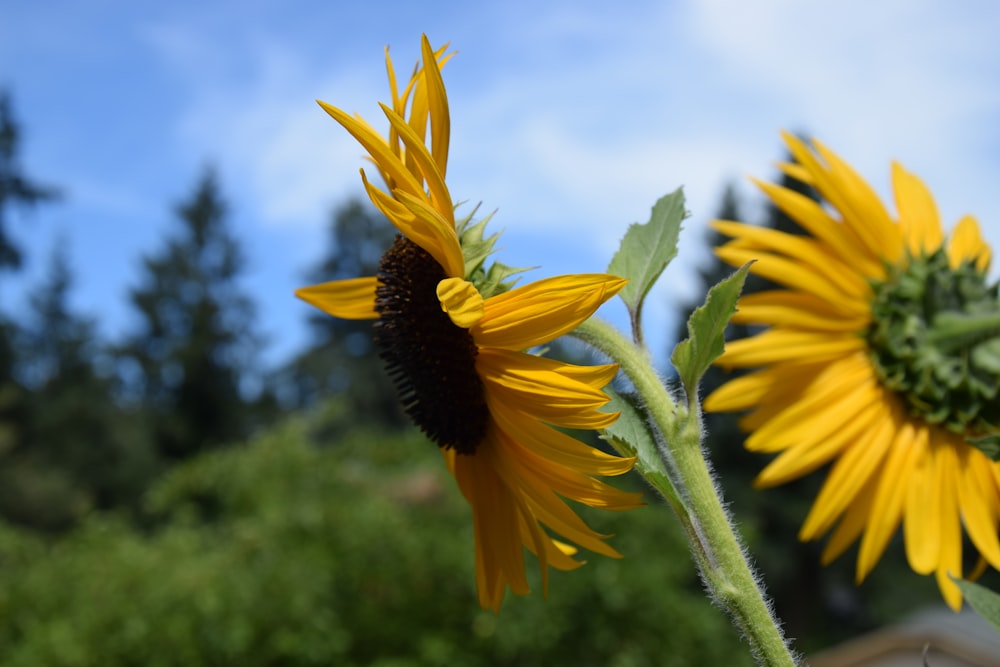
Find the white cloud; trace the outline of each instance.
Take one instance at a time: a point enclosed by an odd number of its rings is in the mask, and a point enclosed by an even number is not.
[[[644,217],[655,198],[683,184],[696,220],[711,216],[725,180],[750,174],[768,178],[780,153],[778,129],[806,130],[819,136],[887,194],[889,160],[897,157],[928,180],[949,220],[977,205],[984,220],[1000,220],[997,205],[968,186],[1000,171],[993,155],[977,148],[1000,106],[1000,92],[983,84],[983,69],[997,49],[986,36],[995,22],[928,3],[850,1],[829,5],[779,0],[744,3],[711,0],[687,3],[643,17],[621,12],[566,15],[566,7],[543,12],[534,23],[500,25],[505,41],[454,42],[461,54],[446,73],[453,108],[452,183],[456,195],[500,210],[501,227],[526,219],[548,232],[568,229],[587,236],[600,249],[617,240],[628,223]],[[317,61],[289,42],[272,37],[242,50],[247,76],[233,78],[220,67],[201,77],[180,127],[180,136],[196,150],[217,154],[246,190],[243,194],[265,224],[293,228],[323,223],[331,204],[360,190],[357,176],[362,150],[311,102],[317,96],[378,122],[375,100],[386,98],[381,53],[351,51],[351,60]],[[160,41],[186,67],[221,57],[193,35]],[[402,72],[416,53],[416,44],[392,44]],[[484,71],[471,73],[462,58],[482,64]],[[480,53],[505,46],[520,53]],[[1000,226],[990,231],[999,242]]]
[[[896,158],[923,176],[937,195],[948,220],[953,220],[976,204],[995,241],[1000,241],[1000,208],[985,197],[975,178],[989,172],[994,183],[1000,169],[995,156],[979,148],[998,139],[995,120],[1000,112],[1000,90],[995,85],[1000,52],[994,37],[1000,22],[1000,13],[991,5],[974,8],[928,2],[847,0],[839,3],[801,3],[790,0],[769,0],[740,4],[711,0],[688,4],[694,37],[706,51],[713,53],[732,78],[759,88],[771,97],[772,115],[779,119],[782,107],[796,114],[803,128],[818,136],[860,170],[882,194],[888,194],[889,160]]]

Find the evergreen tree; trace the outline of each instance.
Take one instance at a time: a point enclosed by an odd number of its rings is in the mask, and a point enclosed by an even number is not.
[[[0,272],[19,269],[23,261],[22,251],[9,235],[8,226],[13,208],[24,208],[53,199],[57,196],[54,189],[36,184],[23,173],[20,162],[21,129],[13,113],[11,98],[7,92],[0,90]],[[15,349],[15,342],[19,335],[18,323],[0,310],[0,456],[16,447],[24,428],[25,410],[30,402],[27,392],[14,376],[15,364],[18,355]]]
[[[151,477],[152,459],[133,421],[113,404],[110,379],[97,369],[100,356],[93,321],[72,311],[69,301],[73,278],[62,246],[55,252],[45,282],[30,295],[29,310],[15,342],[17,362],[13,369],[22,391],[16,404],[17,428],[0,463],[0,512],[8,519],[39,529],[63,529],[72,525],[91,509],[123,506],[137,499],[145,481]]]
[[[375,423],[394,428],[408,423],[400,409],[395,390],[384,369],[372,342],[372,322],[348,320],[332,317],[309,307],[307,316],[311,337],[309,348],[295,359],[281,374],[282,395],[291,407],[305,407],[334,394],[343,394],[343,400],[349,404],[348,412],[352,417],[370,420]],[[397,230],[380,213],[357,200],[350,200],[331,214],[326,254],[314,268],[308,272],[304,282],[311,284],[375,274],[382,254],[392,245]]]
[[[254,306],[240,288],[239,279],[245,263],[239,243],[226,226],[226,211],[213,170],[205,171],[190,199],[180,204],[176,210],[179,226],[159,252],[144,258],[142,284],[131,292],[131,300],[139,315],[140,327],[123,348],[123,357],[134,362],[137,393],[148,410],[153,436],[160,454],[168,458],[185,458],[207,447],[225,444],[244,438],[250,429],[252,415],[242,387],[254,369],[260,342],[253,328]]]
[[[9,235],[7,228],[10,209],[15,205],[23,208],[56,198],[57,194],[54,189],[36,184],[22,172],[19,160],[20,128],[14,117],[10,95],[0,90],[0,271],[19,269],[24,258],[20,249]]]

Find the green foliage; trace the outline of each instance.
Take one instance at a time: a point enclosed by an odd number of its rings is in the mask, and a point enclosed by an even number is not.
[[[617,451],[625,455],[636,457],[635,469],[673,504],[680,503],[659,452],[659,445],[654,439],[649,426],[650,418],[637,398],[632,395],[619,393],[606,389],[612,400],[602,409],[606,412],[619,412],[619,418],[603,431],[603,436],[611,442]]]
[[[52,545],[0,525],[0,654],[5,665],[85,666],[312,665],[607,665],[625,667],[649,665],[748,664],[744,648],[724,617],[704,599],[684,543],[669,513],[653,508],[625,513],[587,513],[597,530],[616,533],[613,544],[626,555],[623,561],[594,556],[577,572],[552,572],[547,601],[539,589],[527,598],[509,598],[498,616],[477,608],[470,512],[432,444],[417,436],[356,429],[321,447],[309,443],[313,433],[330,431],[324,422],[343,420],[343,405],[332,409],[311,419],[295,419],[243,447],[211,451],[177,467],[149,493],[149,509],[157,519],[157,529],[141,534],[111,515],[96,515],[67,537]]]
[[[674,193],[664,196],[654,204],[649,222],[643,224],[633,223],[627,231],[618,250],[609,264],[608,272],[631,281],[618,294],[625,303],[630,313],[634,337],[641,339],[641,314],[643,302],[650,289],[677,252],[677,242],[682,222],[687,215],[683,191],[679,188]]]
[[[966,438],[966,442],[980,450],[989,458],[993,461],[1000,461],[1000,434],[990,434],[982,436]]]
[[[731,275],[712,287],[709,291],[704,304],[693,311],[688,320],[688,338],[677,344],[671,356],[671,360],[681,379],[690,402],[696,402],[698,385],[702,377],[715,359],[722,355],[724,348],[724,335],[730,319],[736,311],[736,304],[748,273],[750,264],[746,264]]]
[[[136,431],[134,417],[113,404],[111,381],[97,369],[99,354],[91,321],[73,311],[69,304],[73,278],[60,247],[53,258],[45,281],[30,294],[29,308],[13,337],[14,360],[0,417],[8,416],[0,457],[0,515],[19,524],[45,530],[66,529],[92,508],[126,505],[137,499],[143,485],[151,476],[155,461],[146,438]]]
[[[492,262],[487,269],[486,260],[496,251],[495,246],[500,237],[500,232],[485,236],[485,229],[491,218],[491,214],[473,224],[473,217],[476,213],[477,206],[467,217],[456,221],[457,230],[465,262],[465,278],[474,284],[484,299],[508,291],[513,288],[519,279],[517,276],[528,269],[514,267],[498,262]]]
[[[961,590],[966,601],[984,618],[988,621],[1000,632],[1000,594],[973,582],[952,578]]]

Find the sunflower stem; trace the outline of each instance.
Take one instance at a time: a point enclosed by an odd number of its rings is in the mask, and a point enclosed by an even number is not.
[[[674,508],[689,539],[694,557],[713,601],[727,612],[744,635],[759,663],[770,666],[792,666],[796,664],[761,587],[748,562],[746,553],[723,505],[720,493],[704,456],[702,445],[701,409],[696,398],[689,401],[689,406],[678,405],[658,376],[647,354],[608,323],[592,318],[573,331],[573,335],[612,358],[632,383],[652,420],[650,427],[657,430],[653,440],[665,444],[667,451],[660,452],[665,468],[669,471],[682,507]]]

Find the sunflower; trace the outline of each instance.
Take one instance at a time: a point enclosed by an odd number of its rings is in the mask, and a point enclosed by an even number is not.
[[[579,566],[576,545],[610,557],[621,557],[566,504],[564,498],[595,507],[622,511],[640,506],[639,494],[622,492],[594,478],[629,472],[635,460],[602,453],[557,429],[602,429],[615,421],[617,414],[598,410],[610,399],[601,389],[616,375],[617,365],[577,366],[524,352],[571,331],[624,286],[625,280],[608,274],[587,274],[553,277],[516,288],[501,279],[514,271],[485,271],[483,261],[495,239],[482,239],[482,226],[455,221],[455,209],[445,179],[449,142],[449,109],[440,69],[448,57],[444,48],[434,51],[424,36],[421,61],[403,92],[398,90],[392,61],[385,52],[392,102],[381,106],[390,126],[387,140],[361,119],[320,101],[320,105],[365,148],[386,184],[386,190],[373,186],[362,169],[362,180],[371,200],[399,231],[396,241],[382,256],[376,276],[329,282],[297,290],[299,298],[335,317],[374,320],[374,340],[407,413],[441,451],[473,513],[478,594],[481,606],[498,611],[507,587],[517,594],[528,594],[523,548],[536,554],[545,586],[548,565],[565,571]]]
[[[795,164],[781,164],[783,173],[812,187],[826,205],[777,184],[757,183],[775,206],[798,223],[808,234],[794,235],[730,221],[715,221],[712,226],[732,239],[717,249],[718,257],[735,266],[756,258],[752,271],[782,287],[744,296],[734,321],[769,327],[755,336],[729,343],[719,362],[725,368],[758,369],[728,382],[705,399],[706,410],[750,411],[742,420],[748,450],[777,455],[755,479],[759,488],[782,484],[833,463],[800,532],[800,540],[814,540],[832,531],[821,558],[826,565],[860,539],[856,568],[858,584],[872,571],[901,523],[906,559],[917,574],[934,575],[945,601],[957,611],[963,598],[949,576],[963,576],[963,531],[980,557],[976,571],[988,564],[999,568],[1000,466],[977,447],[1000,433],[1000,348],[997,286],[986,285],[991,253],[974,218],[963,217],[946,240],[932,194],[919,179],[896,163],[891,168],[897,213],[894,220],[867,183],[848,165],[817,140],[809,144],[785,134]]]

